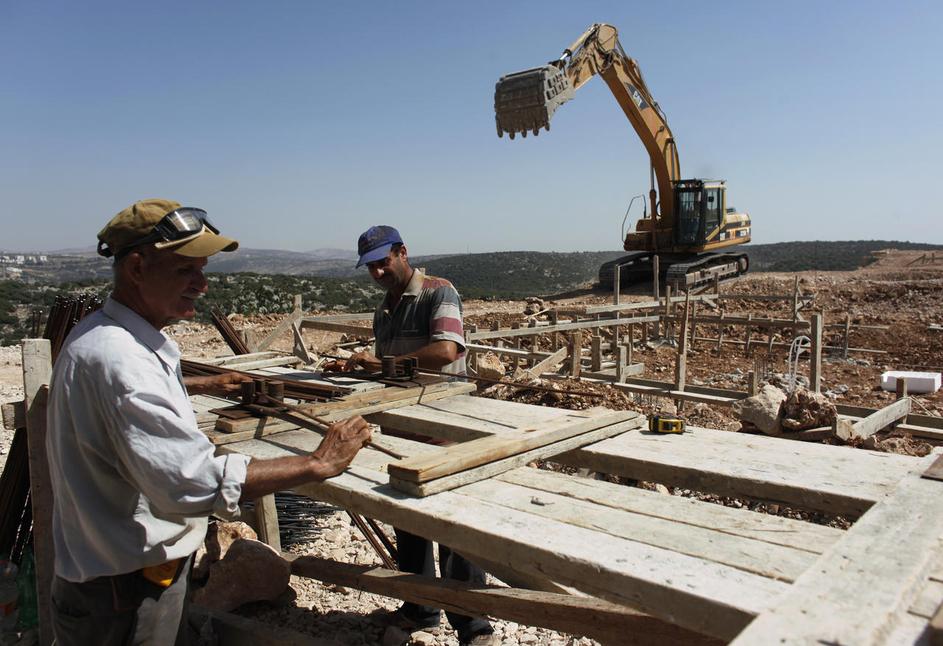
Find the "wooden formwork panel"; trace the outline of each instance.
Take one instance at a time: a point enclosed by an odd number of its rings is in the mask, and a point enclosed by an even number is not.
[[[414,498],[389,487],[388,456],[367,448],[359,454],[348,472],[323,483],[300,487],[297,491],[444,543],[495,571],[555,582],[593,596],[634,608],[664,621],[723,640],[734,639],[745,629],[768,638],[788,637],[793,621],[782,621],[782,609],[805,612],[803,603],[789,600],[819,594],[827,602],[835,597],[834,580],[853,586],[856,572],[828,572],[831,559],[855,561],[865,582],[873,575],[855,555],[881,547],[881,527],[894,522],[901,527],[885,536],[893,545],[913,534],[930,556],[902,557],[905,573],[873,587],[877,599],[894,598],[897,602],[867,635],[888,633],[905,641],[915,639],[943,598],[943,569],[936,561],[940,547],[931,540],[937,525],[890,512],[905,497],[912,504],[928,485],[919,484],[908,494],[898,490],[928,463],[923,459],[697,428],[681,436],[659,436],[636,429],[566,454],[565,461],[598,471],[729,495],[775,500],[809,509],[863,516],[849,531],[595,480],[524,467],[424,498]],[[570,418],[583,420],[594,411],[569,411],[459,395],[369,416],[386,427],[457,440],[504,434]],[[321,436],[302,429],[220,447],[259,458],[305,453],[316,447]],[[385,436],[383,442],[403,455],[433,454],[441,448]],[[850,622],[838,612],[835,623]]]

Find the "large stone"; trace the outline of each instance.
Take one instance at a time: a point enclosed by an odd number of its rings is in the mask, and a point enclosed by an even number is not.
[[[782,431],[780,420],[781,407],[786,398],[786,394],[777,387],[770,385],[765,385],[756,396],[745,398],[734,403],[733,412],[742,422],[746,422],[755,426],[762,432],[768,435],[779,435]]]
[[[257,601],[274,601],[285,591],[289,584],[291,571],[290,564],[270,546],[255,540],[239,539],[230,545],[224,558],[210,566],[208,583],[193,594],[194,602],[210,609],[224,611],[230,611],[246,603]]]
[[[196,580],[203,580],[208,576],[210,566],[225,557],[227,551],[234,541],[241,539],[257,540],[257,533],[246,523],[237,521],[235,522],[218,522],[210,523],[204,542],[197,551],[195,555],[192,577]]]
[[[837,417],[837,408],[823,394],[811,392],[804,388],[798,388],[788,396],[782,406],[783,418],[781,422],[783,429],[790,431],[797,431],[806,429],[832,426]]]
[[[505,375],[506,367],[494,353],[490,351],[486,353],[478,356],[476,369],[479,376],[486,379],[501,380]]]

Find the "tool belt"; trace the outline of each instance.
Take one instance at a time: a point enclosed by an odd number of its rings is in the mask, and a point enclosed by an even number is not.
[[[140,571],[141,575],[150,582],[160,587],[165,588],[169,587],[173,582],[185,559],[181,558],[177,558],[167,562],[160,564],[143,568]]]

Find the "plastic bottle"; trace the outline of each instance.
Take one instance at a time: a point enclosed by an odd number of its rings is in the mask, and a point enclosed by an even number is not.
[[[2,560],[0,564],[0,644],[12,644],[17,641],[18,599],[18,589],[16,583],[18,569],[16,565],[10,561]]]

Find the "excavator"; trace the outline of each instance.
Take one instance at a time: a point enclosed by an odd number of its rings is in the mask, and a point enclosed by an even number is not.
[[[618,39],[618,31],[612,25],[597,23],[589,27],[558,59],[543,66],[503,76],[496,85],[494,102],[498,136],[538,134],[542,128],[550,130],[550,120],[556,110],[596,74],[602,77],[648,152],[651,165],[651,185],[647,203],[642,199],[643,213],[634,230],[624,234],[624,250],[631,253],[603,265],[598,272],[601,288],[612,289],[618,264],[621,285],[652,274],[657,255],[660,276],[676,289],[686,291],[743,274],[749,269],[747,254],[728,251],[731,247],[751,240],[751,221],[749,215],[727,206],[724,180],[681,179],[678,151],[666,117],[646,86],[636,61],[626,55]]]

